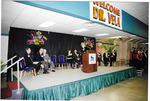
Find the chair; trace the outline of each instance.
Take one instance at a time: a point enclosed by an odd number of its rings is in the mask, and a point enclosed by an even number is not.
[[[141,77],[144,72],[144,69],[142,68],[141,69],[137,69],[136,71],[138,77],[139,75]]]
[[[53,62],[55,66],[56,64],[56,66],[60,64],[56,62],[56,55],[52,55],[50,57],[52,62]],[[59,67],[60,67],[60,66],[59,65]]]
[[[23,77],[24,77],[26,72],[32,72],[32,74],[32,75],[34,79],[34,75],[35,74],[36,77],[36,72],[35,67],[25,67],[25,64],[24,59],[23,59],[20,64],[21,64],[22,72],[21,70],[20,77],[20,81],[23,73]],[[33,71],[35,73],[33,75]]]
[[[67,64],[67,68],[69,63],[70,62],[65,62],[64,59],[64,55],[60,55],[58,56],[59,60],[59,63],[62,64],[62,70],[63,68],[63,64]]]

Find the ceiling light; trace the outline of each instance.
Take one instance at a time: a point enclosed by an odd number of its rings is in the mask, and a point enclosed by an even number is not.
[[[75,33],[87,31],[89,29],[77,29],[79,30],[75,30],[71,32],[77,32]]]
[[[130,35],[130,37],[135,37],[135,35]]]
[[[147,43],[141,43],[144,44],[149,44]]]
[[[54,22],[47,21],[39,25],[39,27],[49,27],[57,23]]]
[[[113,37],[109,37],[112,38],[120,38],[124,36],[115,36]]]
[[[103,36],[110,35],[108,33],[105,33],[101,34],[97,34],[94,36]]]
[[[82,24],[83,26],[88,27],[93,27],[97,25],[96,23],[92,22],[86,22]]]

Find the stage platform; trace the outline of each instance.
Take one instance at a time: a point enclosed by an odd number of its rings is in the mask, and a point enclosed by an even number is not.
[[[136,75],[136,69],[132,67],[121,66],[113,67],[109,67],[99,66],[97,72],[89,73],[85,73],[81,71],[81,68],[77,69],[70,69],[56,70],[56,72],[50,72],[50,74],[43,74],[41,70],[40,75],[37,75],[33,80],[31,73],[25,75],[27,76],[23,77],[22,77],[20,81],[24,88],[22,96],[22,99],[31,100],[69,100],[73,98],[73,97],[84,96],[92,93],[98,91],[98,90],[108,86],[112,85],[121,81],[127,79]],[[17,72],[14,72],[14,75],[17,79]]]

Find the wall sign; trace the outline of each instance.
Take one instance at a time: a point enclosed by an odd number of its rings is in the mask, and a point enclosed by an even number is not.
[[[89,64],[96,64],[96,54],[95,53],[91,53],[90,55],[89,53]]]
[[[97,2],[93,1],[95,2],[90,2],[90,20],[93,21],[99,22],[107,25],[118,29],[122,29],[122,10],[107,2]]]

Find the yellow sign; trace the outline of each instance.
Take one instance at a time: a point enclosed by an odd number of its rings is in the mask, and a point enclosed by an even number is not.
[[[123,11],[119,9],[113,5],[109,4],[111,3],[101,2],[97,2],[93,1],[95,2],[90,2],[90,20],[93,21],[100,22],[109,26],[114,27],[120,29],[122,29],[122,12],[120,11]]]

